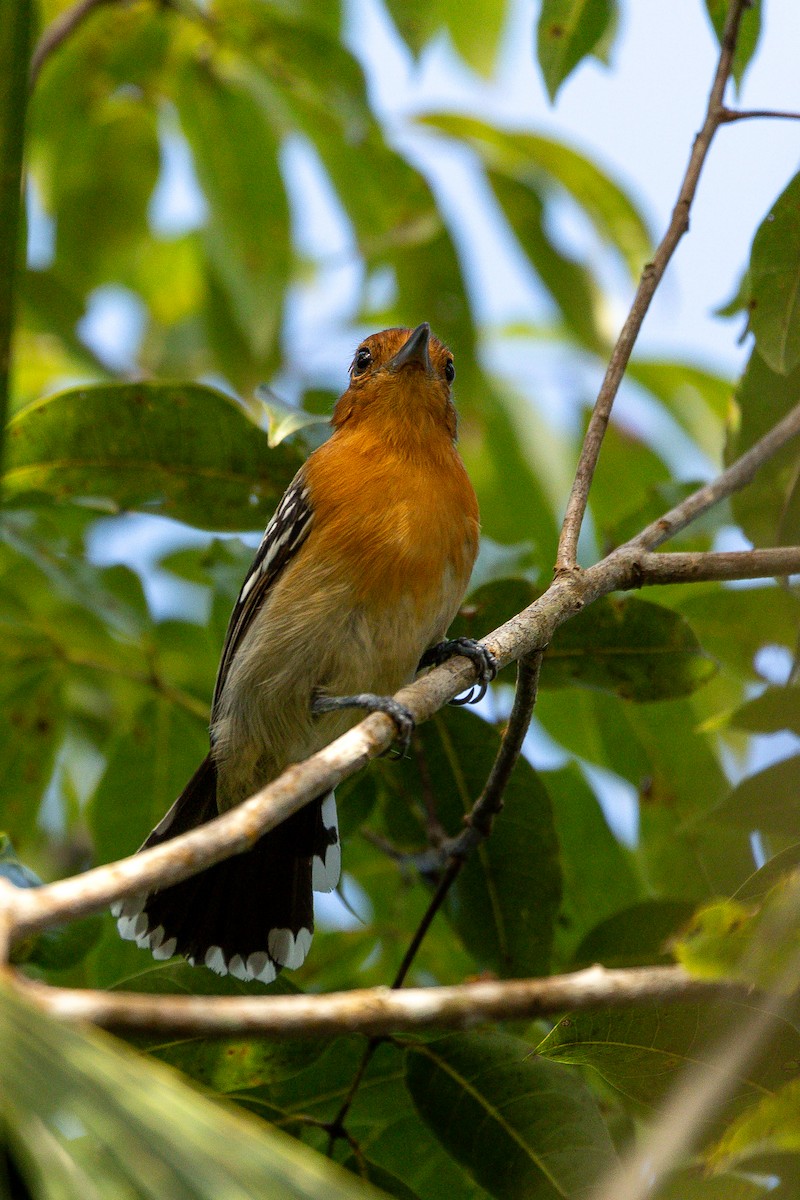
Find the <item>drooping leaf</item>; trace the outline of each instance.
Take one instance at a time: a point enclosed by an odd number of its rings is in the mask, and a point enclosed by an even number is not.
[[[522,1195],[531,1200],[547,1200],[580,1195],[616,1163],[611,1140],[594,1098],[578,1075],[532,1054],[528,1043],[500,1032],[457,1034],[407,1049],[407,1082],[416,1107],[442,1144],[497,1200],[517,1200]]]
[[[788,375],[800,361],[800,174],[797,174],[778,198],[756,233],[752,247],[749,271],[750,287],[750,326],[755,335],[758,351],[771,369],[781,375]]]
[[[735,519],[754,546],[790,545],[800,543],[800,515],[792,501],[798,486],[798,444],[795,436],[761,467],[752,482],[732,496],[731,505]],[[800,392],[800,366],[785,376],[771,370],[758,352],[753,350],[736,393],[740,419],[728,440],[726,458],[729,462],[744,453],[797,405]]]
[[[737,86],[741,86],[742,80],[756,50],[761,31],[761,0],[753,0],[753,3],[747,6],[743,10],[732,71]],[[728,0],[706,0],[706,7],[717,37],[721,41],[729,8]]]
[[[714,674],[715,666],[705,654],[691,627],[676,613],[659,605],[637,599],[616,597],[597,601],[558,629],[552,639],[543,664],[541,685],[548,687],[586,686],[613,691],[624,699],[640,701],[656,701],[688,695]]]
[[[266,435],[257,430],[238,404],[223,394],[205,386],[139,383],[100,386],[63,392],[27,406],[14,417],[9,428],[5,483],[6,495],[19,504],[38,496],[104,505],[109,512],[127,508],[155,512],[209,528],[226,529],[261,528],[301,461],[298,452],[285,444],[270,450]]]
[[[106,770],[90,806],[90,819],[98,862],[111,861],[135,851],[153,827],[168,810],[208,751],[207,734],[200,720],[162,698],[145,705],[138,714],[132,729],[121,734],[110,748]]]
[[[626,375],[657,398],[667,409],[670,414],[715,464],[721,459],[733,385],[730,380],[688,363],[636,357],[630,362]]]
[[[571,764],[559,770],[543,772],[541,777],[551,799],[564,877],[563,898],[556,929],[556,943],[559,959],[567,963],[575,962],[575,948],[598,923],[631,906],[642,897],[642,885],[637,876],[632,854],[617,841],[610,829],[600,804],[576,765]]]
[[[418,55],[432,37],[446,27],[456,49],[469,66],[484,76],[490,76],[494,67],[500,35],[503,28],[505,13],[504,6],[489,0],[467,0],[466,4],[445,0],[389,0],[387,6],[401,35],[413,52]]]
[[[259,103],[241,81],[226,75],[211,64],[189,63],[179,77],[176,96],[182,126],[190,143],[200,181],[209,202],[210,214],[205,232],[208,256],[216,276],[230,298],[237,324],[255,359],[265,369],[278,361],[277,340],[289,268],[289,224],[288,205],[278,164],[278,140]]]
[[[582,59],[593,52],[606,37],[616,21],[616,8],[614,0],[543,0],[537,31],[537,55],[550,100],[554,101],[559,89]]]
[[[473,149],[487,168],[542,190],[546,194],[567,195],[583,210],[601,241],[617,250],[633,277],[637,276],[650,251],[650,237],[643,218],[620,186],[585,156],[562,143],[531,133],[512,133],[472,118],[453,114],[433,114],[420,119],[420,123],[464,142]]]
[[[218,1106],[185,1085],[175,1073],[137,1055],[109,1037],[72,1029],[51,1020],[4,987],[0,996],[0,1074],[2,1078],[4,1131],[19,1154],[20,1167],[42,1197],[81,1200],[94,1194],[178,1198],[269,1195],[281,1200],[292,1198],[340,1198],[379,1196],[310,1150],[230,1109]]]
[[[533,268],[556,304],[568,329],[581,343],[591,350],[600,351],[604,344],[600,324],[601,293],[588,267],[563,253],[549,236],[544,219],[544,204],[535,187],[502,173],[488,169],[487,174],[498,201]]]

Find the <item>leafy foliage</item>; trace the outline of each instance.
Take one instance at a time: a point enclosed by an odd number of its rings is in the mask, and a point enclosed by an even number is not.
[[[512,130],[465,112],[431,111],[399,126],[379,107],[371,56],[347,6],[280,0],[98,4],[45,61],[24,114],[28,4],[11,5],[20,25],[0,21],[0,91],[16,81],[14,101],[0,106],[0,355],[12,328],[6,297],[21,244],[13,229],[25,115],[26,215],[35,254],[19,269],[0,531],[0,827],[0,876],[25,887],[132,853],[206,752],[208,706],[224,629],[259,530],[323,427],[352,347],[365,329],[427,320],[457,354],[461,449],[479,496],[485,540],[475,582],[452,633],[480,637],[530,604],[548,581],[582,420],[556,422],[524,378],[527,352],[558,350],[596,374],[608,357],[609,278],[631,286],[652,254],[652,233],[627,190],[586,154],[533,127]],[[409,979],[422,986],[591,966],[647,966],[679,959],[706,977],[771,981],[791,967],[797,813],[797,653],[800,601],[789,581],[741,588],[709,583],[596,602],[557,631],[545,655],[535,727],[490,837],[469,859],[416,956]],[[748,1005],[687,1005],[565,1015],[555,1022],[381,1043],[367,1067],[333,1154],[350,1175],[320,1161],[365,1052],[360,1037],[304,1042],[138,1038],[136,1050],[56,1026],[6,992],[0,995],[0,1170],[31,1195],[369,1195],[355,1175],[402,1200],[585,1196],[691,1063],[707,1067],[721,1032],[741,1027]],[[503,675],[479,715],[448,710],[418,730],[406,761],[382,761],[339,789],[347,906],[320,905],[313,952],[301,971],[270,986],[277,993],[388,984],[429,904],[437,873],[415,868],[432,843],[459,832],[496,755],[511,700]],[[628,376],[656,422],[612,422],[591,491],[586,557],[622,543],[695,487],[674,473],[670,429],[716,468],[743,453],[797,404],[799,376],[797,177],[756,232],[744,290],[756,344],[739,387],[697,363],[638,357]],[[659,1191],[662,1200],[747,1200],[796,1196],[798,1033],[791,1011],[736,1080],[730,1102]],[[155,967],[103,914],[17,945],[14,959],[31,977],[68,986],[235,996],[264,990],[174,962]],[[467,244],[420,146],[460,151],[549,316],[498,334],[484,323]],[[792,443],[761,468],[752,484],[676,538],[676,548],[706,551],[733,528],[756,546],[800,543],[800,471]],[[510,7],[484,0],[386,1],[396,43],[419,61],[444,36],[463,70],[493,76]],[[552,100],[588,55],[607,60],[624,7],[611,0],[543,0],[530,40]],[[740,82],[759,43],[759,4],[746,8],[734,69]],[[116,354],[91,337],[92,318],[128,313]],[[39,0],[41,27],[66,14],[68,0]],[[586,232],[579,251],[563,238],[564,211]],[[729,5],[706,0],[713,28],[720,35]],[[753,946],[780,943],[753,968]],[[189,200],[174,216],[175,178]],[[575,391],[573,377],[556,379],[559,395]]]

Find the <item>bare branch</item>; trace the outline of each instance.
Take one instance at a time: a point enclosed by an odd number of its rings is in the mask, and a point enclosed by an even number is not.
[[[639,577],[637,586],[644,586],[707,581],[727,581],[787,576],[800,573],[800,547],[781,547],[773,549],[729,552],[667,553],[644,553],[634,558],[633,569]]]
[[[713,138],[723,119],[723,95],[731,71],[741,17],[748,0],[732,0],[729,10],[714,79],[710,92],[704,123],[695,140],[668,228],[651,261],[644,267],[632,305],[611,355],[585,437],[563,523],[556,562],[556,572],[569,572],[575,569],[578,541],[590,487],[613,404],[644,318],[666,268],[680,240],[689,229],[689,214],[704,163]]]
[[[579,972],[542,979],[478,982],[446,987],[403,989],[375,988],[324,995],[261,996],[158,995],[55,988],[11,976],[21,993],[56,1018],[67,1021],[87,1021],[109,1029],[128,1032],[146,1031],[163,1035],[320,1037],[356,1032],[378,1036],[405,1030],[440,1028],[467,1028],[486,1021],[530,1018],[569,1011],[632,1006],[653,1002],[680,1003],[723,997],[753,998],[753,989],[743,984],[696,979],[677,966],[608,970],[598,965]]]
[[[33,90],[43,67],[48,58],[67,40],[92,12],[102,6],[119,2],[119,0],[79,0],[73,6],[67,9],[52,21],[43,32],[33,52],[29,73],[29,89]]]
[[[800,112],[764,109],[758,110],[735,110],[725,107],[721,110],[720,119],[721,123],[730,123],[743,120],[754,119],[775,119],[800,120]]]

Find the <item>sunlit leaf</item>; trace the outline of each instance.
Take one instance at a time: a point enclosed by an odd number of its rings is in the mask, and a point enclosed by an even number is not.
[[[592,52],[605,37],[615,21],[616,11],[614,0],[543,0],[537,31],[537,53],[550,100],[554,101],[559,89],[582,59]]]
[[[757,47],[761,31],[761,0],[753,0],[753,4],[749,4],[743,9],[733,66],[733,75],[739,87]],[[706,0],[706,7],[717,37],[721,41],[729,8],[728,0]]]
[[[464,142],[474,150],[487,168],[557,195],[567,194],[585,213],[600,238],[619,252],[633,276],[637,275],[650,251],[650,238],[643,219],[623,189],[589,159],[566,145],[533,133],[512,133],[472,118],[451,114],[437,114],[420,118],[420,123]]]
[[[712,1169],[727,1170],[742,1166],[752,1159],[771,1154],[800,1154],[800,1079],[793,1079],[775,1094],[763,1097],[731,1124],[722,1137],[707,1153],[707,1162]]]
[[[756,233],[752,248],[749,271],[750,287],[750,326],[755,334],[758,351],[771,369],[782,375],[788,375],[800,361],[800,174],[797,174],[778,198]]]
[[[79,1200],[100,1193],[106,1195],[186,1198],[261,1195],[266,1190],[278,1200],[317,1197],[323,1199],[377,1195],[308,1149],[228,1108],[217,1106],[187,1086],[167,1068],[145,1060],[107,1036],[70,1029],[47,1018],[5,988],[0,997],[0,1074],[2,1078],[4,1127],[25,1176],[37,1185],[37,1195]]]
[[[270,450],[266,436],[253,425],[239,405],[224,394],[202,385],[138,384],[100,386],[63,392],[28,406],[14,417],[9,428],[5,483],[6,494],[17,503],[41,494],[58,501],[93,502],[111,511],[134,507],[217,529],[261,528],[300,463],[298,452],[285,445]]]

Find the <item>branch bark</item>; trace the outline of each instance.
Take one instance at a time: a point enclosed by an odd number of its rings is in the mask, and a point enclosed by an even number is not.
[[[575,973],[539,979],[467,983],[455,986],[396,990],[382,987],[323,995],[259,996],[157,995],[54,988],[10,974],[15,988],[53,1017],[67,1021],[86,1021],[117,1032],[148,1032],[165,1035],[319,1037],[355,1032],[376,1036],[419,1029],[467,1028],[490,1021],[520,1019],[598,1008],[629,1007],[647,1003],[684,1003],[720,997],[753,999],[754,989],[744,984],[703,980],[690,976],[679,966],[615,969],[596,966]]]
[[[612,352],[590,420],[568,502],[559,542],[556,573],[575,570],[578,541],[592,480],[614,401],[640,329],[656,289],[677,246],[689,227],[689,215],[705,160],[715,133],[724,120],[723,95],[731,72],[741,17],[748,0],[732,0],[721,42],[721,48],[703,125],[695,140],[668,228],[651,261],[645,265],[629,312]]]

